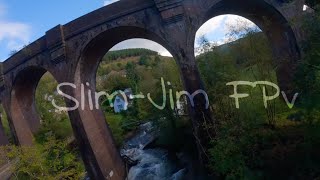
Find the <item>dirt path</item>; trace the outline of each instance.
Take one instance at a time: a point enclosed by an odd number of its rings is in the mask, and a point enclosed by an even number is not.
[[[8,163],[10,164],[4,165],[4,166],[0,168],[0,179],[3,180],[8,180],[11,176],[12,175],[11,170],[11,163]]]

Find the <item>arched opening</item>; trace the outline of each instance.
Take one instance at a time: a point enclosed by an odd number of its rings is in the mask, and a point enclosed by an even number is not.
[[[65,107],[65,103],[63,97],[58,94],[57,89],[58,83],[50,73],[46,72],[40,79],[36,89],[35,98],[36,110],[38,113],[40,120],[40,126],[37,132],[36,137],[36,142],[42,142],[47,140],[49,134],[56,139],[63,140],[70,139],[70,142],[74,140],[71,123],[70,122],[67,112],[57,108],[52,104],[53,100],[55,104],[60,107]]]
[[[14,127],[15,135],[15,142],[22,146],[27,145],[33,145],[33,133],[36,133],[40,126],[40,119],[37,113],[35,103],[35,93],[38,82],[46,71],[45,69],[37,67],[30,67],[21,71],[17,76],[14,82],[11,93],[11,101],[10,108],[13,113],[11,113],[12,123]]]
[[[216,109],[213,107],[226,108],[226,103],[231,103],[233,109],[239,108],[245,105],[238,103],[232,103],[233,99],[229,97],[235,91],[229,83],[242,81],[251,82],[267,82],[272,83],[278,86],[277,71],[277,65],[275,62],[270,44],[267,37],[261,29],[251,21],[240,16],[234,15],[220,15],[208,21],[198,30],[195,45],[197,63],[210,98],[212,105],[211,109]],[[254,88],[249,85],[243,87],[239,86],[237,91],[241,92],[242,88],[246,88],[255,99],[250,99],[252,105],[246,104],[248,107],[260,109],[260,112],[264,112],[266,105],[263,100],[262,93],[264,85],[260,85]],[[268,107],[273,110],[267,110],[268,124],[273,124],[275,114],[276,106],[286,107],[282,100],[269,102]],[[277,93],[278,95],[281,89],[277,92],[275,88],[266,86],[269,95]],[[258,110],[250,109],[249,112],[258,112]],[[252,106],[253,102],[254,101],[255,106]],[[240,98],[240,101],[245,99]]]
[[[193,139],[190,121],[186,113],[186,103],[183,101],[179,101],[179,108],[176,104],[176,99],[173,99],[174,103],[174,107],[170,107],[169,92],[169,88],[174,93],[183,89],[182,83],[179,73],[179,69],[173,57],[165,56],[170,54],[164,47],[159,44],[149,40],[143,39],[130,39],[121,42],[114,46],[104,57],[101,61],[97,73],[97,92],[106,92],[110,95],[116,92],[123,91],[124,95],[118,94],[111,98],[104,97],[100,100],[105,117],[114,137],[122,156],[129,165],[133,160],[138,163],[129,169],[128,177],[130,180],[139,179],[144,175],[152,179],[156,178],[167,179],[174,176],[175,173],[184,168],[178,166],[182,161],[175,154],[182,153],[187,156],[191,156],[185,152],[195,151],[192,140]],[[162,106],[165,102],[165,107],[159,109],[152,104],[148,98],[148,94],[157,105]],[[182,140],[187,138],[191,140],[187,144]],[[165,91],[163,95],[162,80],[163,79]],[[177,160],[171,162],[170,157]],[[133,150],[138,153],[132,154]],[[148,161],[151,157],[154,160]]]
[[[289,22],[271,5],[264,1],[247,1],[251,6],[245,6],[246,2],[240,3],[228,0],[226,1],[222,1],[214,5],[207,13],[204,19],[203,18],[203,23],[214,17],[221,15],[228,14],[232,14],[241,16],[251,21],[257,25],[265,34],[270,44],[272,50],[273,60],[277,68],[277,77],[280,88],[291,96],[293,96],[294,87],[292,83],[294,78],[293,76],[297,62],[300,58],[300,53],[294,33],[291,27]]]
[[[97,92],[106,92],[110,95],[119,91],[123,91],[126,95],[125,99],[119,94],[109,97],[109,99],[105,96],[101,98],[104,113],[110,126],[112,131],[117,130],[124,130],[120,134],[113,132],[114,137],[120,149],[123,144],[125,139],[124,135],[138,128],[138,126],[158,118],[155,114],[162,115],[162,110],[155,112],[158,109],[147,99],[147,94],[150,93],[157,104],[161,104],[161,98],[163,98],[161,82],[161,78],[166,82],[164,83],[170,82],[173,89],[173,85],[175,90],[182,89],[182,86],[177,65],[169,52],[164,47],[159,44],[149,40],[137,38],[123,41],[114,46],[103,58],[100,63],[97,73]],[[135,95],[142,95],[145,97],[135,99]],[[112,128],[115,124],[116,122],[118,126]]]
[[[100,128],[100,132],[106,132],[108,147],[109,154],[115,154],[112,158],[116,161],[120,150],[123,158],[130,162],[130,159],[135,161],[137,157],[130,157],[130,153],[134,148],[138,152],[147,154],[140,154],[139,158],[148,158],[152,153],[153,156],[162,155],[164,159],[172,155],[178,159],[175,154],[177,146],[183,144],[189,146],[193,149],[192,143],[186,143],[181,139],[184,132],[178,133],[170,129],[175,128],[185,128],[182,126],[190,126],[190,121],[186,120],[179,121],[180,125],[175,126],[177,116],[175,107],[171,110],[168,92],[169,94],[169,88],[173,91],[183,91],[178,68],[173,58],[164,56],[170,51],[164,42],[158,36],[143,29],[131,27],[123,27],[108,31],[94,39],[85,50],[78,67],[78,83],[82,82],[85,86],[85,91],[98,92],[102,91],[111,94],[116,91],[120,90],[125,93],[130,102],[121,104],[123,98],[117,95],[109,99],[104,97],[100,98],[99,103],[103,103],[100,109],[94,108],[90,110],[90,104],[86,102],[83,111],[79,113],[85,126],[89,125],[89,119],[91,119],[91,127],[93,118]],[[169,161],[161,161],[143,165],[139,163],[131,168],[129,172],[129,179],[138,179],[143,175],[151,178],[158,176],[165,178],[169,178],[180,170],[175,164],[169,168],[165,168]],[[155,125],[160,124],[164,125],[167,129],[162,127],[161,130],[168,130],[166,134],[162,131],[159,138],[154,138],[150,130],[145,130],[150,139],[144,139],[151,142],[142,142],[131,146],[127,139],[136,138],[141,128],[149,128],[150,121],[153,129]],[[161,49],[168,49],[164,55],[159,54],[159,52],[152,51],[148,45],[140,46],[141,42],[145,42],[150,45],[154,44]],[[165,108],[160,110],[153,105],[147,98],[149,92],[152,100],[161,107],[164,101]],[[109,161],[110,165],[107,165],[103,168],[108,168],[118,163]],[[165,150],[151,150],[158,146],[162,146]],[[163,166],[161,172],[156,171],[156,166]],[[119,148],[120,149],[116,149],[113,143],[114,137]],[[162,93],[162,78],[166,91]],[[80,93],[76,93],[77,99],[80,99]],[[176,136],[172,136],[168,133],[176,133]],[[166,96],[166,101],[162,100],[163,96]],[[133,40],[135,46],[130,46]],[[118,48],[124,45],[128,45],[124,48]],[[115,106],[110,107],[110,102]],[[179,136],[181,141],[176,141]],[[148,156],[146,151],[151,151]],[[108,128],[111,128],[112,136]],[[192,138],[192,132],[188,135]],[[146,160],[140,163],[148,163]],[[109,126],[105,126],[107,121]],[[160,160],[157,156],[155,159]],[[144,148],[152,148],[147,150]],[[149,168],[149,172],[145,171]]]
[[[8,143],[9,142],[13,142],[13,138],[11,132],[9,123],[7,115],[2,105],[0,105],[0,129],[1,133],[0,131],[1,140],[0,144],[4,145]]]
[[[80,156],[77,144],[74,138],[69,118],[67,112],[63,112],[52,105],[53,100],[58,106],[65,107],[64,99],[55,91],[58,85],[55,79],[46,69],[39,67],[30,67],[23,70],[16,76],[11,95],[11,118],[16,140],[20,146],[16,150],[12,150],[10,158],[20,160],[14,166],[15,171],[13,172],[16,177],[23,178],[31,178],[30,173],[35,176],[46,178],[83,178],[85,173],[84,166]],[[37,163],[36,167],[33,166]]]
[[[212,112],[219,122],[216,128],[217,137],[212,140],[212,145],[209,149],[210,155],[210,167],[212,171],[222,177],[246,179],[262,177],[275,178],[299,177],[299,173],[291,174],[298,169],[306,169],[311,172],[313,168],[308,166],[306,161],[301,161],[305,152],[313,157],[313,163],[318,164],[318,156],[307,148],[302,148],[303,153],[291,147],[301,147],[307,144],[313,146],[318,143],[312,143],[302,138],[297,143],[298,136],[306,137],[310,135],[310,129],[305,127],[308,118],[303,118],[300,112],[299,98],[292,96],[296,93],[300,93],[300,89],[295,89],[296,63],[300,57],[293,33],[285,19],[276,11],[268,5],[258,2],[250,2],[251,9],[247,9],[244,4],[228,1],[219,3],[211,9],[207,16],[208,24],[204,24],[199,30],[195,45],[197,64],[209,96]],[[235,81],[239,81],[236,92],[244,96],[239,99],[239,108],[233,96]],[[267,87],[265,92],[269,97],[279,93],[277,97],[270,101],[264,101],[263,92],[263,87]],[[279,87],[279,91],[269,85],[263,84],[262,82],[270,82]],[[284,151],[281,158],[271,158]],[[309,178],[313,173],[304,173]],[[259,82],[254,85],[250,83]],[[317,118],[313,115],[315,122]],[[314,128],[318,127],[317,122]]]

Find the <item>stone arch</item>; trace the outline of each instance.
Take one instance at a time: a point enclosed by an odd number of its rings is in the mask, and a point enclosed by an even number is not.
[[[264,32],[267,37],[272,49],[274,59],[277,66],[277,76],[279,84],[281,90],[285,91],[289,94],[292,94],[294,91],[292,84],[293,79],[297,61],[300,60],[300,52],[296,38],[294,32],[289,23],[286,19],[276,8],[265,1],[250,1],[252,0],[240,1],[225,0],[217,3],[211,6],[204,14],[199,27],[210,19],[217,16],[222,15],[229,14],[238,15],[243,17],[253,22]],[[246,5],[250,3],[250,6]]]
[[[81,129],[86,135],[83,140],[90,144],[90,146],[84,147],[86,149],[82,149],[83,158],[86,163],[87,169],[92,177],[110,176],[111,171],[114,179],[121,179],[125,178],[124,166],[119,153],[114,142],[111,131],[107,125],[103,112],[97,109],[90,110],[87,99],[88,99],[87,93],[90,89],[93,98],[96,91],[96,75],[99,64],[105,54],[115,45],[121,42],[129,39],[140,38],[153,41],[163,46],[171,53],[173,52],[168,44],[166,44],[164,40],[157,35],[141,27],[128,26],[124,26],[111,29],[101,33],[90,41],[84,49],[78,61],[75,77],[75,82],[76,88],[74,92],[75,98],[81,103],[81,83],[84,87],[85,97],[85,102],[84,109],[79,109],[75,111],[71,117],[76,117],[82,121]],[[88,152],[92,153],[90,156]],[[86,85],[87,82],[89,86]]]
[[[45,73],[49,71],[44,68],[35,66],[30,66],[25,68],[18,72],[13,81],[13,85],[12,86],[10,96],[11,94],[11,101],[9,106],[11,111],[10,118],[14,133],[16,143],[20,145],[33,145],[33,134],[36,133],[40,126],[40,118],[37,112],[35,101],[35,95],[37,86],[40,80]]]
[[[81,83],[85,85],[87,82],[91,86],[85,86],[85,93],[90,89],[92,93],[96,91],[96,73],[100,62],[103,57],[112,47],[121,42],[127,40],[137,38],[145,39],[153,41],[161,45],[165,48],[174,56],[175,55],[168,44],[166,44],[164,40],[157,35],[145,29],[138,27],[133,27],[125,26],[123,27],[118,27],[104,32],[99,35],[90,41],[87,46],[86,46],[78,63],[75,79],[76,87],[80,88]],[[78,91],[76,92],[76,96],[80,95],[80,89],[78,88]],[[88,113],[85,114],[88,115]]]
[[[105,54],[107,52],[115,45],[123,41],[131,39],[138,38],[150,40],[155,42],[161,45],[165,48],[174,56],[175,56],[174,52],[170,45],[162,38],[156,34],[147,29],[135,26],[119,26],[121,27],[116,27],[109,30],[103,32],[94,37],[91,41],[88,42],[82,51],[81,57],[79,58],[78,63],[81,67],[82,72],[86,72],[87,70],[92,71],[90,70],[96,71],[98,67],[100,61]],[[79,69],[79,65],[77,68]]]

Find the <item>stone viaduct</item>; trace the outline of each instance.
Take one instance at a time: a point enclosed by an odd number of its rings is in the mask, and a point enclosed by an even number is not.
[[[299,42],[302,37],[298,26],[291,22],[300,17],[303,12],[302,8],[305,2],[301,0],[295,0],[288,2],[281,0],[120,0],[81,17],[64,25],[59,25],[47,31],[44,36],[29,45],[2,63],[2,76],[0,90],[0,99],[8,118],[12,135],[17,145],[32,145],[33,133],[37,132],[40,125],[40,120],[35,108],[35,92],[38,82],[44,73],[50,72],[58,83],[67,82],[74,83],[78,88],[65,89],[65,93],[71,95],[80,101],[80,84],[88,82],[92,85],[86,88],[95,92],[96,71],[102,58],[113,46],[122,41],[133,38],[143,38],[157,42],[167,49],[174,57],[180,69],[180,74],[186,90],[192,93],[198,89],[204,89],[195,61],[194,46],[196,32],[206,21],[216,16],[226,14],[233,14],[242,16],[250,20],[260,27],[267,36],[273,51],[274,59],[277,64],[277,74],[281,89],[285,91],[291,91],[290,84],[295,67],[295,63],[300,59]],[[93,179],[125,179],[124,164],[115,146],[112,135],[102,112],[98,110],[91,110],[87,108],[83,110],[79,109],[69,112],[69,117],[74,130],[74,134],[78,142],[87,171]],[[195,108],[189,108],[193,123],[195,134],[199,136],[203,135],[204,131],[201,125],[205,120],[214,123],[214,120],[204,108],[204,99],[197,97]],[[0,122],[0,146],[8,143]],[[67,106],[73,106],[74,102],[66,99]],[[209,143],[203,138],[198,144],[204,144]]]

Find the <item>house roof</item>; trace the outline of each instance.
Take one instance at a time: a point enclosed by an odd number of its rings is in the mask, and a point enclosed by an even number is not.
[[[133,95],[132,90],[131,88],[128,88],[123,91],[126,96],[127,100],[132,100],[133,99]],[[121,93],[119,93],[115,96],[125,101],[125,99]]]

